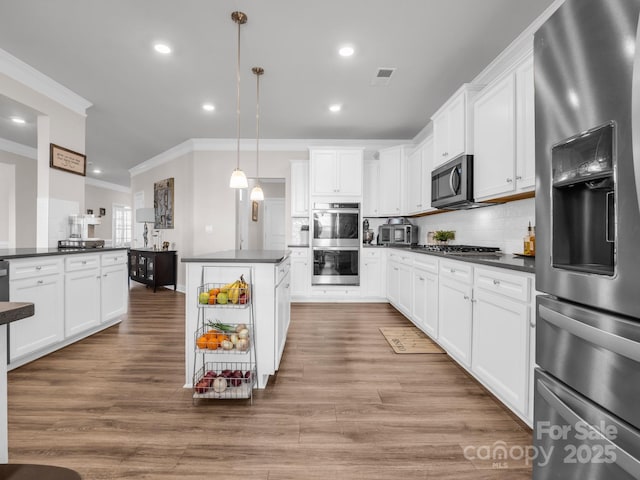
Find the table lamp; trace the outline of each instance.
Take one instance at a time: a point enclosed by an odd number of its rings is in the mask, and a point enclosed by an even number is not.
[[[136,210],[136,223],[144,223],[143,237],[144,241],[144,248],[148,248],[148,228],[147,223],[151,222],[155,224],[155,208],[141,208]]]

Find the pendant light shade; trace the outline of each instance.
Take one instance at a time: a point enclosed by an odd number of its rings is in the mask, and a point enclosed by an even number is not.
[[[264,74],[264,69],[260,67],[253,67],[252,71],[256,76],[256,173],[257,181],[256,185],[252,190],[250,196],[250,200],[255,201],[264,201],[264,194],[260,185],[259,170],[259,124],[260,102],[260,76]]]
[[[236,11],[231,14],[232,20],[238,25],[237,34],[237,71],[236,69],[237,77],[237,161],[236,168],[233,172],[229,184],[230,188],[248,188],[248,183],[245,173],[240,168],[240,29],[241,25],[247,22],[247,16],[242,12]]]

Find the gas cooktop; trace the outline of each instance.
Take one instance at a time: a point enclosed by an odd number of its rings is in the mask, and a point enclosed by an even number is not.
[[[498,255],[501,253],[499,248],[495,247],[451,244],[442,245],[438,244],[430,244],[426,245],[417,245],[411,248],[448,254],[482,255]]]

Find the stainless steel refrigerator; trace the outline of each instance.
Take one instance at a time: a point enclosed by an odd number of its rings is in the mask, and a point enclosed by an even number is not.
[[[536,128],[536,290],[546,293],[537,298],[536,370],[534,400],[534,479],[594,480],[640,479],[640,51],[638,26],[640,0],[567,0],[535,34],[534,51]]]

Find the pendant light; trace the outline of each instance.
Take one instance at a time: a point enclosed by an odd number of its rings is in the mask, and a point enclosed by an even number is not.
[[[250,196],[250,201],[264,201],[264,194],[260,185],[259,172],[259,122],[260,88],[260,76],[264,74],[264,69],[260,67],[253,67],[252,71],[256,76],[256,152],[256,178],[257,176],[256,184],[252,190]]]
[[[231,177],[229,186],[236,189],[247,188],[248,184],[245,173],[240,168],[240,29],[241,25],[247,22],[247,16],[242,12],[236,11],[231,14],[232,19],[238,26],[237,59],[237,143],[237,163],[236,168],[233,172]]]

